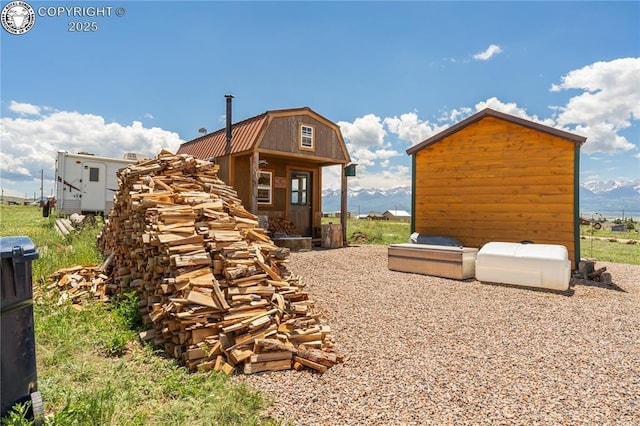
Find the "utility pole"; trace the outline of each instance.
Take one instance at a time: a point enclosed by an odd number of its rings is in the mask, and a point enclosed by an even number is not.
[[[43,169],[41,169],[41,182],[40,191],[41,193],[40,202],[42,202],[44,197],[43,192]]]

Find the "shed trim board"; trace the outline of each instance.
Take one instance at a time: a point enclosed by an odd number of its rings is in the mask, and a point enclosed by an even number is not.
[[[490,241],[516,241],[531,240],[537,243],[566,245],[575,266],[580,259],[579,222],[579,164],[580,146],[586,141],[585,137],[573,134],[492,110],[485,109],[405,151],[412,156],[412,211],[411,232],[450,236],[459,240],[466,246],[478,248]]]
[[[289,109],[271,110],[231,125],[231,143],[227,144],[226,127],[184,143],[179,147],[178,154],[186,153],[200,158],[213,160],[220,165],[219,177],[237,190],[239,197],[252,213],[286,219],[293,222],[291,215],[298,214],[291,204],[292,171],[308,172],[308,178],[299,175],[300,182],[304,181],[309,183],[307,196],[310,209],[310,226],[302,225],[306,229],[305,236],[320,237],[322,211],[321,190],[321,168],[328,166],[341,166],[342,172],[351,161],[339,126],[307,107]],[[258,204],[258,175],[261,170],[272,172],[272,180],[277,179],[281,182],[286,182],[286,186],[272,186],[272,204]],[[313,127],[313,150],[301,145],[301,125]],[[346,227],[347,212],[344,208],[341,213],[341,223]],[[346,205],[346,180],[342,179],[344,204]]]
[[[580,187],[579,183],[580,167],[580,145],[576,145],[574,149],[574,236],[575,256],[576,260],[575,263],[576,269],[578,263],[581,258],[580,217],[579,210],[579,192]]]
[[[411,199],[412,213],[410,221],[410,229],[411,233],[415,232],[416,226],[415,218],[416,196],[416,156],[413,154],[411,158],[412,162],[412,174],[411,195]]]

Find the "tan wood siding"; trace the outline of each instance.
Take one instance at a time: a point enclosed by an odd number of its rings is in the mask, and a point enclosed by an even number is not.
[[[306,115],[296,115],[288,117],[276,117],[270,123],[260,143],[260,149],[290,153],[316,157],[334,161],[346,161],[339,138],[335,130],[318,120]],[[306,149],[301,150],[299,144],[300,139],[299,130],[301,124],[308,125],[314,127],[314,150],[312,151]]]
[[[491,240],[512,242],[531,240],[537,243],[560,244],[567,247],[571,260],[575,261],[574,232],[574,143],[558,137],[493,117],[487,117],[415,153],[415,198],[414,215],[416,232],[434,235],[446,235],[456,238],[469,247],[480,247]]]
[[[234,177],[233,186],[237,193],[245,208],[249,208],[251,204],[251,177],[248,171],[250,170],[250,155],[245,155],[243,156],[239,156],[231,157],[234,165],[233,170]]]
[[[289,172],[291,169],[308,171],[312,173],[312,186],[313,196],[312,205],[314,210],[312,216],[312,229],[314,232],[316,227],[319,233],[321,222],[321,180],[322,170],[317,164],[308,162],[300,161],[289,158],[261,155],[259,160],[267,162],[262,168],[267,169],[274,172],[274,181],[273,198],[274,202],[272,206],[258,205],[258,214],[286,218],[287,213],[287,202],[289,195]],[[275,178],[284,178],[286,182],[286,188],[278,188],[275,184]],[[244,170],[245,165],[241,166],[237,164],[240,170]],[[239,188],[236,189],[240,195]],[[244,204],[244,198],[241,198]]]
[[[230,164],[229,157],[224,157],[222,158],[216,158],[216,162],[220,167],[218,174],[219,178],[229,185],[233,185],[233,180],[231,175],[230,177]]]

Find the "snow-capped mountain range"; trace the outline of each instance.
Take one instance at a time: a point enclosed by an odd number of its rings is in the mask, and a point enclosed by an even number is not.
[[[600,181],[593,181],[582,183],[580,190],[580,212],[586,214],[598,212],[608,216],[614,216],[618,217],[622,216],[623,211],[625,216],[640,216],[640,179],[633,180],[624,180],[618,181],[612,180],[604,182]]]
[[[583,183],[580,188],[580,213],[588,215],[597,212],[609,216],[621,217],[623,213],[627,216],[640,216],[640,179],[635,180],[609,181],[592,181]],[[366,214],[372,212],[384,212],[388,210],[404,210],[410,213],[411,207],[411,187],[403,186],[385,190],[370,188],[348,188],[348,208],[350,212],[357,214]],[[325,189],[322,194],[323,212],[340,211],[340,190]]]
[[[386,190],[370,188],[348,188],[347,195],[348,208],[351,213],[356,214],[367,214],[371,212],[377,212],[381,213],[390,210],[402,210],[410,212],[411,208],[411,187],[407,186],[402,186]],[[335,190],[327,189],[322,192],[322,206],[324,212],[340,211],[340,197],[341,193],[340,189]]]

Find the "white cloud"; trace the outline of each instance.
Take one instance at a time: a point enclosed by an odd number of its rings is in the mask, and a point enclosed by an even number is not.
[[[352,157],[352,162],[358,164],[361,169],[367,166],[374,166],[377,158],[376,154],[372,151],[365,147],[355,147],[351,144],[347,144],[347,147],[350,153],[351,159]]]
[[[459,109],[454,109],[449,112],[441,114],[443,115],[437,120],[441,122],[445,121],[456,122],[462,118],[469,115],[473,112],[473,109],[468,107],[463,107]]]
[[[359,182],[361,178],[365,178],[368,183],[369,179],[376,175],[379,167],[386,168],[389,164],[389,159],[404,154],[389,148],[389,144],[385,144],[385,137],[387,133],[384,128],[383,121],[381,118],[373,114],[369,114],[362,117],[356,118],[352,123],[339,120],[338,124],[345,139],[347,149],[349,152],[352,162],[357,164],[358,178],[349,178],[354,182]],[[323,184],[326,186],[333,187],[340,182],[336,178],[332,173],[325,173],[326,179]],[[376,167],[376,172],[371,171]]]
[[[387,132],[384,130],[381,118],[373,114],[369,114],[362,117],[356,118],[353,123],[341,121],[337,123],[340,127],[343,136],[352,144],[359,147],[366,146],[382,146]]]
[[[338,124],[345,139],[346,146],[351,158],[352,162],[357,164],[357,177],[349,178],[350,185],[358,185],[362,181],[373,187],[385,188],[390,186],[397,186],[398,184],[389,179],[389,173],[384,171],[391,165],[390,159],[399,156],[404,157],[405,153],[391,148],[391,144],[384,141],[387,133],[384,127],[385,120],[373,114],[357,118],[352,122],[339,121]],[[338,169],[330,169],[323,172],[323,187],[340,188],[340,174]],[[379,184],[383,186],[375,186]]]
[[[37,117],[29,118],[20,117],[16,118],[4,117],[0,119],[0,138],[2,142],[1,148],[3,159],[0,169],[4,188],[13,184],[20,195],[24,195],[27,186],[35,179],[39,180],[42,169],[46,178],[52,180],[55,165],[56,151],[65,150],[73,153],[83,151],[90,152],[96,155],[120,158],[127,152],[135,152],[154,157],[161,149],[165,148],[175,152],[182,141],[178,134],[158,128],[146,128],[137,120],[128,125],[116,123],[106,123],[103,117],[75,112],[59,111],[46,113],[52,109],[33,105],[11,102],[9,109],[21,115],[28,114]]]
[[[398,135],[400,139],[407,141],[414,145],[441,131],[445,126],[439,126],[433,125],[426,121],[421,121],[415,112],[410,112],[400,115],[399,119],[397,116],[383,119],[385,124],[391,133]]]
[[[574,130],[575,134],[588,135],[587,141],[581,149],[584,154],[591,154],[596,152],[607,153],[611,154],[620,151],[627,151],[637,149],[634,144],[630,143],[626,138],[618,134],[616,128],[610,123],[603,122],[590,125],[578,125]]]
[[[502,49],[497,45],[491,44],[487,49],[474,55],[473,56],[474,59],[479,60],[488,60],[492,58],[494,56],[498,54],[502,53]]]
[[[484,101],[478,102],[475,106],[475,111],[477,112],[482,110],[488,108],[524,119],[552,127],[559,127],[555,121],[552,118],[542,119],[535,115],[531,115],[523,108],[512,102],[508,103],[504,103],[494,96]]]
[[[388,160],[388,159],[396,156],[401,155],[398,151],[394,150],[380,149],[374,151],[376,158]]]
[[[559,112],[557,119],[558,124],[564,126],[575,125],[576,132],[581,132],[589,138],[583,147],[583,151],[587,153],[600,152],[610,154],[637,149],[635,145],[622,136],[618,132],[632,125],[632,121],[640,119],[640,58],[624,58],[606,62],[597,62],[570,72],[561,78],[561,83],[550,87],[552,92],[575,89],[583,90],[583,93],[570,99],[566,106],[556,107]]]
[[[144,116],[145,118],[150,119],[154,119],[154,116],[153,115],[149,113],[145,113]]]
[[[40,107],[31,104],[25,103],[19,103],[14,101],[10,101],[9,110],[16,113],[20,114],[21,116],[28,115],[40,115],[41,111]]]
[[[410,168],[405,166],[393,166],[383,170],[379,173],[375,173],[362,175],[360,179],[356,182],[354,180],[354,185],[359,185],[368,188],[373,188],[388,189],[400,186],[411,186],[411,181]]]

